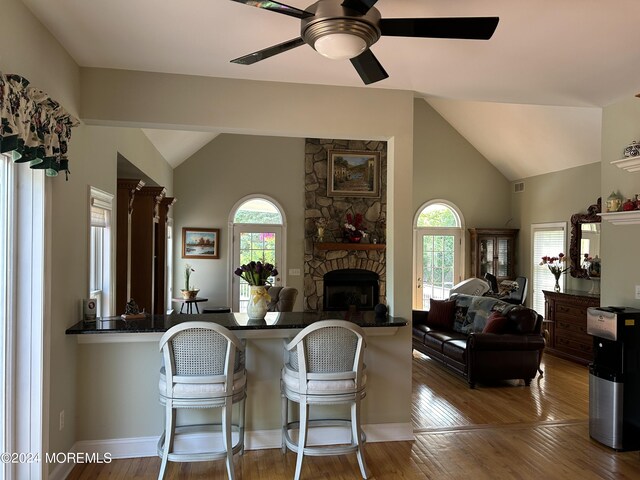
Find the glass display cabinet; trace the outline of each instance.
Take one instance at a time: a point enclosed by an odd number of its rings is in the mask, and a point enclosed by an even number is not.
[[[499,284],[503,280],[512,280],[515,276],[515,240],[519,229],[472,228],[468,230],[470,234],[471,254],[471,275],[480,278],[484,278],[485,273],[489,273],[495,276]]]

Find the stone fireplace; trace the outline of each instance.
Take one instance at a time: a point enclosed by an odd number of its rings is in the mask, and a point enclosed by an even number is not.
[[[378,303],[386,304],[386,253],[384,241],[386,236],[386,142],[370,141],[307,139],[305,147],[305,234],[304,267],[304,311],[335,310],[345,310],[344,305],[349,296],[361,299],[358,309],[371,309]],[[340,197],[327,195],[327,163],[328,153],[331,149],[381,152],[380,197]],[[362,214],[364,227],[370,235],[360,243],[350,243],[343,240],[343,228],[347,214]],[[316,222],[323,218],[326,224],[324,237],[321,242],[317,236]],[[336,286],[333,272],[349,273]],[[362,278],[355,278],[354,271],[362,272]],[[372,243],[372,237],[378,242]]]

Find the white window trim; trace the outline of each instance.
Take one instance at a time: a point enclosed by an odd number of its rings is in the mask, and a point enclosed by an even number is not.
[[[563,229],[564,233],[564,242],[563,252],[567,252],[567,222],[552,222],[548,223],[539,223],[531,224],[530,238],[531,250],[531,268],[540,268],[538,264],[541,260],[535,258],[534,232],[538,230]],[[531,300],[531,308],[534,308],[534,301],[533,297],[535,294],[534,272],[532,270],[531,275],[531,291],[529,297]],[[563,291],[566,291],[566,274],[562,274],[559,282]],[[544,318],[546,315],[546,311],[539,312]],[[549,252],[550,254],[554,254],[556,252]]]
[[[4,271],[0,271],[0,317],[3,323],[0,333],[0,353],[3,357],[0,370],[0,379],[2,379],[2,390],[0,394],[0,413],[2,417],[1,443],[3,452],[13,451],[15,424],[14,418],[15,382],[14,368],[15,342],[14,313],[13,309],[14,301],[15,268],[13,268],[14,258],[12,253],[15,242],[16,231],[12,228],[0,228],[0,232],[3,236],[0,243],[0,253],[3,257],[5,265]],[[7,156],[0,154],[1,168],[5,169],[7,184],[12,186],[0,192],[3,197],[0,207],[5,206],[0,213],[0,226],[13,224],[15,209],[15,182],[14,169]],[[9,479],[12,471],[12,464],[4,461],[0,466],[2,478]]]
[[[460,245],[460,257],[458,261],[458,268],[459,276],[458,283],[464,278],[466,278],[466,257],[465,253],[466,249],[466,223],[462,213],[457,205],[445,199],[433,199],[424,203],[419,207],[414,215],[413,224],[413,263],[412,298],[413,308],[418,308],[420,303],[417,294],[415,286],[420,273],[418,271],[418,261],[416,254],[419,241],[423,234],[437,232],[441,234],[458,234]],[[459,227],[427,227],[417,226],[418,220],[423,210],[434,204],[443,204],[452,209],[457,216]]]
[[[50,286],[45,287],[45,278],[49,278],[51,257],[51,218],[50,201],[45,203],[45,197],[50,199],[51,193],[43,171],[30,169],[23,165],[15,165],[16,190],[14,215],[16,234],[13,252],[14,268],[14,283],[21,288],[14,289],[12,299],[14,303],[12,322],[14,326],[15,341],[13,397],[14,405],[14,419],[11,451],[37,453],[42,457],[48,448],[49,400],[49,362],[43,362],[48,357],[50,348],[49,314],[50,308]],[[39,463],[14,465],[13,478],[43,478],[47,464]]]
[[[103,305],[107,304],[110,315],[115,311],[115,282],[116,256],[115,219],[113,206],[114,204],[114,195],[89,185],[88,190],[89,198],[87,212],[88,220],[87,225],[91,226],[91,206],[95,205],[110,212],[109,227],[109,262],[108,283],[107,288],[102,290],[101,300]],[[89,227],[87,234],[88,238],[87,242],[88,248],[87,252],[90,257],[91,249],[91,236]],[[87,271],[87,285],[91,285],[90,278],[90,271]],[[88,258],[88,266],[90,263],[90,258]]]
[[[281,261],[277,268],[281,276],[283,285],[287,285],[287,270],[286,266],[287,250],[287,223],[285,211],[281,204],[271,196],[264,194],[251,194],[243,197],[236,202],[230,211],[228,222],[228,241],[229,249],[228,266],[227,271],[229,272],[228,305],[233,305],[233,292],[234,270],[238,266],[234,265],[235,251],[233,250],[234,240],[234,226],[236,225],[234,221],[236,213],[241,206],[248,201],[254,199],[259,199],[268,201],[278,208],[282,218],[282,222],[280,225],[276,224],[270,224],[275,226],[280,226],[282,231],[280,244],[282,255]],[[269,224],[241,224],[246,226],[259,225],[262,227]]]

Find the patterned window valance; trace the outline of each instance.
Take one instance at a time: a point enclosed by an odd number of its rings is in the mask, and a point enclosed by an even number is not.
[[[44,169],[47,176],[57,176],[59,171],[65,171],[68,176],[67,144],[71,136],[71,128],[79,124],[78,120],[69,114],[61,105],[39,89],[32,87],[27,79],[15,74],[4,74],[0,73],[0,153],[10,153],[15,162],[29,162],[31,168]]]

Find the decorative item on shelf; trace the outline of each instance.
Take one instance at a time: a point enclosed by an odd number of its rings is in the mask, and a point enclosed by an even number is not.
[[[584,268],[588,274],[589,278],[599,278],[601,273],[601,258],[596,255],[595,257],[591,257],[588,253],[585,253],[582,268]]]
[[[636,194],[635,196],[635,200],[636,210],[640,210],[640,194]]]
[[[632,143],[627,146],[624,150],[624,157],[632,157],[639,156],[640,154],[640,143],[633,141]]]
[[[83,299],[83,317],[84,321],[96,321],[96,312],[97,302],[95,298],[91,298],[89,299]]]
[[[146,314],[144,310],[141,313],[139,307],[132,297],[127,303],[125,307],[125,313],[121,315],[121,318],[125,320],[137,319],[146,317]]]
[[[266,289],[266,285],[272,285],[268,278],[277,276],[278,272],[273,264],[252,261],[247,264],[239,267],[233,273],[245,280],[250,286],[250,296],[247,308],[247,314],[250,320],[264,319],[267,312],[267,304],[271,299]]]
[[[362,226],[363,219],[362,214],[358,213],[354,215],[347,213],[346,216],[346,222],[344,225],[344,232],[345,238],[348,242],[355,243],[360,243],[361,240],[367,236],[366,228]]]
[[[551,273],[554,275],[555,279],[554,292],[560,292],[559,278],[562,274],[566,272],[569,268],[566,264],[566,258],[563,253],[559,253],[557,257],[543,256],[541,261],[539,265],[546,265]]]
[[[622,208],[622,210],[625,211],[631,211],[636,209],[636,201],[632,200],[629,198],[623,203]]]
[[[615,192],[612,192],[607,199],[606,204],[607,208],[607,212],[615,212],[619,211],[622,205],[622,201],[620,196]]]
[[[195,271],[189,264],[185,264],[185,288],[181,290],[182,297],[186,300],[195,299],[199,291],[195,286],[190,284],[191,273]]]
[[[375,318],[377,321],[382,320],[386,320],[388,311],[386,304],[377,304],[374,308]]]
[[[317,219],[316,219],[315,223],[317,230],[317,241],[319,242],[323,242],[324,240],[325,231],[327,224],[327,220],[325,217],[321,217]]]

